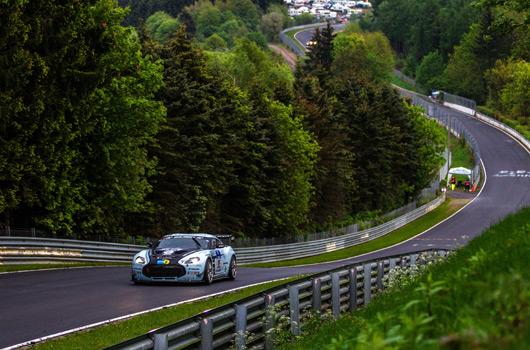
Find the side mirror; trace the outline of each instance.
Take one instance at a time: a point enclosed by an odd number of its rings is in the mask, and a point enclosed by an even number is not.
[[[218,243],[217,246],[217,248],[223,248],[226,246],[222,243]]]
[[[153,244],[152,242],[147,242],[146,246],[147,244],[147,247],[152,248]]]

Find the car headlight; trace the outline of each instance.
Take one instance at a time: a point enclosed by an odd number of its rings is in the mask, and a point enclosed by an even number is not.
[[[135,263],[141,264],[145,264],[146,262],[145,258],[141,256],[138,256],[137,258],[136,256]]]
[[[192,257],[184,261],[184,264],[197,264],[200,260],[200,258],[198,257]]]

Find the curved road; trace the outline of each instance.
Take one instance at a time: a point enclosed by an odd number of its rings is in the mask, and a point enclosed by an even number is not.
[[[210,286],[182,284],[174,285],[137,286],[130,283],[129,266],[38,271],[6,274],[0,274],[0,348],[6,347],[107,320],[247,285],[300,274],[313,273],[356,262],[433,247],[444,248],[454,247],[464,236],[475,237],[492,224],[508,214],[530,204],[530,153],[503,132],[453,110],[446,111],[459,118],[474,136],[479,146],[487,175],[487,181],[481,192],[469,205],[449,219],[422,234],[399,245],[363,256],[336,262],[292,268],[261,269],[257,268],[240,268],[238,278],[234,281],[219,281]],[[168,325],[173,320],[167,320]]]

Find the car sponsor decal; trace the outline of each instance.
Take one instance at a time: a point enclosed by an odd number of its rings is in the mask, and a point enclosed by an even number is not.
[[[166,260],[168,259],[164,260],[157,260],[157,264],[160,265],[168,265],[170,262],[170,260]]]
[[[216,258],[216,262],[215,266],[216,272],[222,271],[221,270],[222,266],[221,253],[219,250],[215,250]]]

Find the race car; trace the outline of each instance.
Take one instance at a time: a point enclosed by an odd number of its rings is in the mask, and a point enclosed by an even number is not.
[[[211,284],[213,280],[221,278],[235,279],[237,274],[235,253],[231,246],[224,244],[217,236],[201,233],[175,233],[166,235],[153,245],[148,243],[150,249],[142,250],[134,256],[132,263],[132,281],[136,284],[147,282],[195,282],[202,281],[207,284]]]

